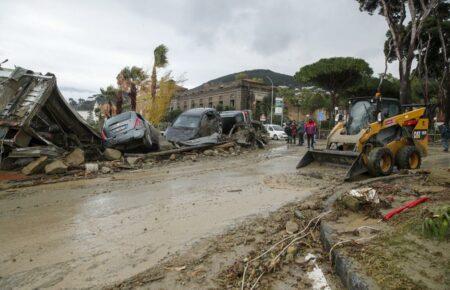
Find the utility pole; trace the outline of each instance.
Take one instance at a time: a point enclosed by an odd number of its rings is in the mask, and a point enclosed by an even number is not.
[[[270,109],[271,107],[270,118],[270,124],[273,124],[273,83],[272,79],[268,76],[265,77],[271,82],[271,104]]]

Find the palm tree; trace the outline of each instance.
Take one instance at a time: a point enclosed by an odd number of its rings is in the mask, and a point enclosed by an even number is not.
[[[160,44],[162,45],[157,46],[154,51],[154,63],[152,71],[151,82],[151,98],[154,103],[156,97],[157,77],[157,68],[161,68],[165,67],[168,63],[167,55],[168,51],[168,49],[164,44]]]
[[[118,111],[120,103],[120,113],[122,108],[121,106],[123,101],[122,96],[123,96],[123,92],[127,92],[131,102],[131,107],[132,111],[136,111],[136,102],[138,86],[148,77],[147,73],[141,68],[136,66],[132,66],[131,68],[127,67],[123,68],[120,72],[117,77],[117,82],[120,89],[117,100],[118,105],[117,106]]]

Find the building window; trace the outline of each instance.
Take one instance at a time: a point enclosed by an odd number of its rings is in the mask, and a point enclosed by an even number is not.
[[[204,107],[203,104],[203,99],[200,99],[199,107]]]
[[[184,101],[183,108],[185,111],[187,108],[187,101]]]
[[[195,108],[195,101],[193,100],[191,100],[191,108]]]
[[[235,108],[235,103],[234,99],[231,99],[230,102],[230,106],[231,108]]]

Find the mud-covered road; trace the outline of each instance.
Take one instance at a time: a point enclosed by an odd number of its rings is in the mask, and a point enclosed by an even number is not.
[[[24,188],[0,194],[0,288],[75,288],[107,285],[127,278],[155,265],[175,252],[182,251],[200,238],[219,233],[250,216],[267,213],[289,202],[307,197],[315,184],[307,184],[303,186],[287,186],[285,182],[295,170],[295,166],[305,147],[293,147],[289,149],[280,142],[278,147],[265,151],[256,151],[233,157],[204,159],[197,162],[177,162],[166,166],[111,175],[107,177]]]

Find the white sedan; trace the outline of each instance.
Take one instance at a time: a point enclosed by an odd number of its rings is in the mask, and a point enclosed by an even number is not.
[[[276,140],[282,140],[287,139],[288,136],[287,135],[284,131],[284,130],[280,125],[272,124],[266,124],[265,127],[269,133],[271,139]]]

